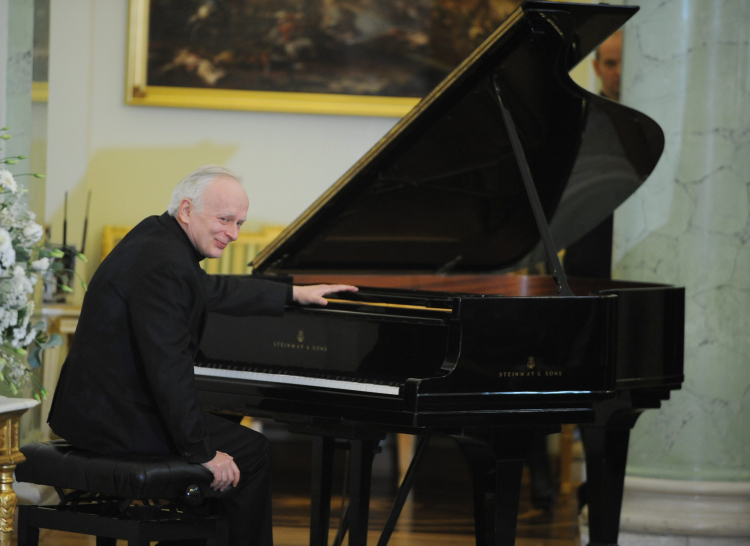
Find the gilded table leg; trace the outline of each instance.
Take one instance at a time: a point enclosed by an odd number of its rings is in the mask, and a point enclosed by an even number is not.
[[[13,479],[13,472],[17,464],[26,460],[19,450],[20,445],[19,438],[19,424],[20,416],[27,410],[23,409],[19,411],[11,411],[0,415],[0,546],[10,546],[13,527],[13,522],[17,501],[17,497],[12,487]]]
[[[12,487],[13,479],[13,472],[16,467],[14,463],[13,464],[0,465],[0,546],[10,546],[13,527],[13,522],[15,510],[17,502],[17,497]]]

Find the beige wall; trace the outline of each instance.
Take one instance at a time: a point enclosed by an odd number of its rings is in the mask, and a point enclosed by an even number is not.
[[[105,224],[132,225],[149,215],[164,212],[174,184],[192,169],[206,163],[221,163],[243,175],[250,199],[249,228],[260,223],[288,224],[296,217],[397,122],[394,118],[383,118],[305,115],[125,106],[124,102],[127,32],[128,0],[53,0],[51,9],[46,200],[45,221],[51,225],[53,242],[61,242],[64,193],[69,192],[68,243],[80,245],[86,194],[90,188],[93,192],[86,253],[90,263],[78,270],[89,279],[99,261],[102,229]],[[583,62],[574,74],[588,88],[591,77],[589,63]]]

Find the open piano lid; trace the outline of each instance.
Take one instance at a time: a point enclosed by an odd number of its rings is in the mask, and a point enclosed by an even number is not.
[[[391,272],[474,273],[510,270],[543,260],[540,237],[501,113],[493,79],[498,80],[503,102],[511,112],[557,250],[574,242],[615,210],[650,174],[663,151],[664,137],[658,125],[646,115],[582,90],[569,77],[567,72],[636,12],[637,7],[527,2],[513,12],[494,33],[252,262],[257,273],[343,272]]]

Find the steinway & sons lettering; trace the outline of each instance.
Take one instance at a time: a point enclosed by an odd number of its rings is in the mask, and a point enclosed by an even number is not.
[[[273,348],[288,349],[299,350],[303,350],[317,352],[327,352],[328,349],[327,346],[312,345],[303,343],[292,343],[277,341],[273,343]]]
[[[562,377],[563,372],[559,370],[530,370],[526,371],[503,371],[499,372],[499,377],[513,377],[530,378],[553,377]]]

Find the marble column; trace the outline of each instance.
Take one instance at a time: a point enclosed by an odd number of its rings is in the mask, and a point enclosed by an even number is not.
[[[750,545],[750,5],[746,0],[633,0],[642,9],[625,28],[622,102],[652,116],[664,129],[666,140],[664,155],[648,182],[615,214],[614,278],[668,283],[686,287],[685,383],[659,411],[648,411],[639,419],[631,438],[619,545],[638,544],[683,545]]]
[[[31,98],[33,55],[34,0],[0,0],[0,55],[3,60],[0,69],[0,127],[9,127],[7,133],[11,135],[11,139],[0,141],[0,157],[10,157],[25,156],[25,159],[19,159],[17,164],[2,166],[16,175],[30,172],[32,104]],[[21,421],[22,435],[26,440],[31,430],[38,429],[41,414],[39,409],[35,409],[25,415]],[[17,185],[23,190],[28,190],[30,186],[30,176],[16,176]],[[0,382],[0,394],[10,395],[7,384]],[[28,204],[28,192],[24,196]]]
[[[4,41],[0,51],[5,53],[4,70],[0,70],[0,84],[3,97],[0,101],[0,127],[8,126],[12,138],[2,142],[0,154],[5,158],[20,155],[29,157],[31,145],[31,96],[33,49],[33,0],[0,0],[0,40]],[[15,173],[29,173],[29,159],[23,159],[10,170]],[[20,187],[28,188],[29,180],[26,176],[16,179]]]

